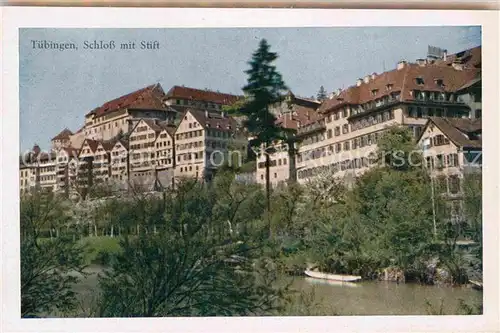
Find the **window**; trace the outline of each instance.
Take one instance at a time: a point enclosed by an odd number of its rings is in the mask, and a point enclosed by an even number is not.
[[[437,155],[436,156],[436,165],[435,165],[437,169],[442,169],[444,166],[444,158],[443,154],[439,154]]]
[[[378,89],[375,89],[371,90],[371,92],[372,96],[376,96],[378,92]]]
[[[435,116],[438,117],[443,117],[444,115],[444,110],[439,108],[435,110],[437,111],[436,112]]]
[[[287,160],[285,157],[283,160],[283,164],[286,165],[287,165]]]
[[[333,119],[336,120],[340,119],[339,118],[339,112],[337,111],[335,111],[333,115]]]
[[[344,142],[344,146],[343,150],[346,151],[350,150],[350,143],[351,142],[348,141]]]
[[[476,109],[475,112],[475,118],[482,118],[482,110],[480,109]]]
[[[417,77],[415,80],[418,85],[423,85],[424,83],[424,79],[421,77]]]
[[[380,112],[378,115],[377,113],[375,120],[376,118],[376,123],[381,123],[382,121],[382,115]]]
[[[347,134],[349,131],[348,124],[344,124],[342,127],[342,132],[343,134]]]
[[[350,115],[348,115],[348,110],[349,109],[345,108],[342,110],[342,114],[344,118],[346,118]]]
[[[338,126],[336,127],[335,128],[335,136],[339,136],[340,134],[340,127]]]
[[[277,173],[274,173],[274,178],[277,178]]]
[[[449,192],[452,194],[456,194],[460,192],[460,179],[459,177],[454,175],[455,176],[451,176],[448,178],[448,182]]]
[[[327,132],[327,137],[328,139],[332,138],[332,131],[330,128]]]
[[[445,143],[445,139],[444,135],[440,135],[442,134],[435,136],[432,141],[433,141],[433,146],[437,146],[444,145]]]
[[[358,141],[357,139],[358,138],[352,140],[352,149],[357,149],[358,145]]]
[[[335,152],[337,153],[341,152],[342,147],[341,144],[342,143],[337,143],[335,146]]]

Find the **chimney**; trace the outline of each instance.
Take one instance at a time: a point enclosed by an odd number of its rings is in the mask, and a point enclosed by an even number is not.
[[[424,66],[426,65],[427,61],[424,59],[420,59],[422,58],[416,60],[416,61],[418,65],[423,67]]]
[[[401,70],[402,69],[406,66],[407,62],[404,60],[402,60],[398,62],[397,66],[397,70]]]
[[[364,77],[364,83],[369,83],[370,80],[370,76],[368,75]]]
[[[364,79],[358,78],[356,82],[356,85],[359,86],[362,84],[363,80]]]
[[[371,74],[371,80],[375,80],[375,79],[377,75],[378,74],[374,72],[374,73]]]
[[[447,50],[444,50],[443,53],[443,61],[447,61]]]

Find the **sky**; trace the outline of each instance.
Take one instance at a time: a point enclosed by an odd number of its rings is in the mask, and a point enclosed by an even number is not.
[[[35,142],[43,149],[50,148],[50,139],[66,127],[73,131],[78,130],[83,124],[85,114],[109,100],[155,83],[160,83],[166,92],[174,85],[183,85],[195,88],[217,90],[228,93],[239,94],[247,79],[245,72],[252,54],[261,39],[265,38],[279,57],[275,63],[286,84],[297,96],[314,97],[322,84],[328,92],[355,84],[356,79],[375,72],[379,73],[394,69],[399,60],[413,61],[426,57],[428,44],[447,49],[449,54],[458,52],[481,44],[481,27],[387,27],[335,28],[211,28],[129,29],[19,29],[20,85],[20,151],[30,149]],[[39,49],[32,46],[34,41],[69,42],[78,46],[78,50]],[[95,41],[115,41],[115,50],[84,49],[85,43]],[[140,50],[140,41],[159,41],[159,49]],[[119,45],[128,42],[136,42],[136,50],[122,50]]]

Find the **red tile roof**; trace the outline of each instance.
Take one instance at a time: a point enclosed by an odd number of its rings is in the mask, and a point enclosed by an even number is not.
[[[294,129],[296,130],[301,127],[312,123],[322,118],[324,116],[317,112],[314,108],[310,108],[302,106],[296,106],[293,112],[288,112],[281,115],[277,118],[276,124],[281,126],[285,128]]]
[[[433,123],[453,142],[459,147],[480,148],[482,147],[482,142],[481,138],[474,138],[469,135],[473,133],[477,133],[482,131],[482,123],[481,119],[453,118],[434,117],[430,117],[428,121]]]
[[[480,73],[480,69],[471,69],[457,70],[451,67],[439,66],[430,64],[423,66],[416,64],[406,64],[402,69],[389,71],[376,76],[374,79],[370,79],[368,83],[363,82],[358,86],[352,86],[340,92],[340,94],[324,101],[318,110],[324,113],[345,105],[353,105],[362,104],[377,99],[395,92],[401,92],[400,101],[409,101],[415,98],[409,93],[413,90],[454,92],[470,81],[476,79]],[[423,79],[423,84],[418,84],[416,81],[417,77]],[[440,78],[443,82],[443,86],[439,86],[436,82]],[[392,85],[390,90],[387,89],[387,85]],[[375,90],[377,95],[372,95]]]
[[[456,61],[461,63],[467,68],[481,68],[482,50],[481,46],[477,46],[477,47],[459,52],[455,54],[447,55],[446,60],[438,60],[434,63],[437,65],[444,66],[452,66],[453,62]]]
[[[82,146],[83,147],[86,142],[89,146],[92,152],[95,152],[100,142],[100,141],[95,140],[87,138],[83,141]],[[81,153],[81,148],[80,151]]]
[[[222,114],[214,112],[207,112],[199,110],[193,109],[185,111],[191,113],[200,124],[202,126],[206,128],[214,128],[218,129],[222,131],[227,131],[231,132],[237,130],[237,124],[236,120],[232,117],[226,115],[222,116]]]
[[[172,99],[176,98],[183,99],[187,99],[201,101],[209,102],[226,105],[232,104],[243,97],[230,94],[221,93],[207,90],[202,90],[193,88],[177,86],[173,86],[166,94],[167,98]]]
[[[88,113],[86,117],[93,114],[98,117],[104,114],[121,109],[128,108],[164,109],[163,100],[165,96],[164,92],[160,84],[158,83],[133,92],[110,101],[95,109]]]
[[[72,134],[73,136],[73,133],[67,128],[66,128],[63,130],[57,135],[53,138],[52,137],[52,141],[57,140],[69,139]]]

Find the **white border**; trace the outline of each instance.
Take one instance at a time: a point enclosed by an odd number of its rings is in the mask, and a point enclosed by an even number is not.
[[[456,332],[499,331],[498,244],[499,227],[498,162],[499,87],[498,76],[498,13],[494,11],[339,10],[309,9],[218,9],[140,8],[77,8],[3,7],[2,66],[2,141],[0,153],[2,158],[1,172],[2,258],[2,327],[4,332],[41,332],[45,331],[62,332],[160,332],[169,331],[180,332],[207,331],[228,332],[299,332],[350,331],[395,332],[405,331],[422,332],[452,331]],[[481,25],[483,40],[483,72],[484,161],[484,263],[484,314],[479,316],[411,316],[292,317],[236,318],[81,319],[52,319],[20,320],[19,249],[18,163],[19,141],[6,138],[19,138],[19,89],[18,28],[25,27],[108,28],[215,27],[293,27],[364,26],[413,26],[417,25]]]

